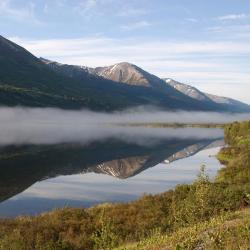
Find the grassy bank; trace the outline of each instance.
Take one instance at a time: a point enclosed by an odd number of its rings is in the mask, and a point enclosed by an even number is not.
[[[250,208],[234,212],[229,212],[220,216],[213,217],[207,221],[195,224],[187,227],[183,227],[169,234],[154,234],[150,237],[136,243],[130,244],[117,248],[117,250],[136,250],[141,249],[145,250],[176,249],[207,249],[211,250],[218,249],[225,249],[229,250],[242,249],[249,249],[250,237]]]
[[[66,208],[47,213],[34,217],[21,217],[14,219],[0,220],[0,249],[110,249],[118,247],[122,249],[159,249],[163,246],[167,249],[245,249],[250,243],[250,220],[249,216],[250,190],[250,122],[232,124],[225,127],[225,139],[229,146],[220,151],[218,157],[226,165],[218,173],[216,180],[210,180],[206,174],[203,167],[195,182],[189,185],[179,185],[174,189],[158,195],[147,195],[135,201],[124,204],[105,204],[88,209],[80,209]]]

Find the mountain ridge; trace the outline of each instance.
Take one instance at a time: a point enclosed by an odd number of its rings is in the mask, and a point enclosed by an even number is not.
[[[67,65],[67,67],[71,67],[80,71],[84,74],[84,73],[90,75],[107,79],[118,83],[122,83],[131,86],[141,86],[170,94],[175,95],[180,98],[184,95],[193,99],[199,101],[216,108],[216,105],[221,105],[222,109],[229,111],[233,111],[237,112],[237,110],[249,112],[250,108],[249,105],[231,98],[224,97],[206,93],[201,91],[193,86],[187,84],[181,83],[170,78],[159,78],[156,76],[145,71],[136,65],[128,62],[122,62],[108,66],[92,68],[84,66],[71,65]],[[42,58],[42,60],[54,68],[56,64],[58,67],[66,67],[66,65],[51,61]],[[72,74],[67,74],[73,77],[75,76]]]
[[[108,111],[120,110],[133,107],[150,105],[158,107],[165,110],[182,110],[217,111],[221,112],[226,111],[230,111],[231,106],[223,105],[212,101],[208,102],[203,102],[187,95],[177,90],[158,77],[145,71],[137,66],[126,62],[106,67],[89,68],[84,66],[62,64],[44,59],[40,59],[31,54],[29,51],[1,36],[0,39],[0,106],[53,107],[68,109],[77,109],[88,108],[93,110]],[[234,112],[242,112],[242,109],[234,108]]]
[[[220,96],[203,92],[196,88],[192,86],[187,84],[181,83],[170,78],[163,78],[164,81],[179,91],[195,99],[200,100],[212,101],[219,104],[234,106],[238,106],[242,107],[243,111],[245,108],[246,112],[248,108],[249,110],[249,105],[245,103],[239,101],[232,98],[224,97],[225,96]]]

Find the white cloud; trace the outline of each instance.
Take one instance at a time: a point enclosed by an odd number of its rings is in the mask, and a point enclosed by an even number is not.
[[[245,24],[241,25],[232,25],[220,26],[216,26],[208,28],[209,31],[220,32],[234,32],[234,35],[237,35],[238,33],[250,31],[250,25],[248,24]]]
[[[132,59],[140,60],[156,58],[154,60],[159,60],[163,58],[170,58],[175,59],[179,56],[210,56],[239,56],[240,54],[245,55],[250,53],[250,44],[247,42],[218,42],[200,41],[196,42],[190,41],[182,42],[178,42],[166,40],[159,41],[153,40],[149,41],[145,41],[142,39],[119,39],[103,37],[90,37],[75,39],[60,39],[38,40],[34,40],[24,39],[16,37],[9,38],[22,45],[36,55],[52,58],[63,58],[69,61],[71,58],[98,57],[104,57],[108,59],[111,58],[116,58],[116,60],[125,59],[129,61]],[[95,64],[99,64],[97,60]]]
[[[243,41],[246,39],[250,38],[250,25],[248,24],[241,24],[237,25],[223,25],[211,27],[207,28],[208,33],[209,33],[218,37],[229,40],[244,39]]]
[[[130,8],[132,9],[125,9],[121,11],[116,15],[124,17],[135,16],[139,16],[148,14],[149,12],[148,10],[135,8]]]
[[[55,6],[61,7],[65,7],[66,3],[67,0],[54,0],[53,2],[57,5]],[[49,2],[50,2],[50,1],[49,0]]]
[[[198,22],[198,19],[194,18],[187,18],[184,20],[195,23]]]
[[[35,10],[35,6],[34,2],[27,2],[27,4],[25,6],[21,7],[13,7],[12,1],[10,0],[0,0],[0,14],[2,17],[6,17],[13,20],[18,21],[30,22],[34,24],[39,25],[43,24],[41,21],[36,18],[34,8]]]
[[[118,11],[124,2],[121,0],[79,0],[75,5],[73,9],[77,13],[88,19],[93,18],[94,18],[98,15],[104,16],[104,14],[107,15],[112,15]]]
[[[47,3],[45,3],[43,10],[43,11],[46,15],[49,11],[49,7]]]
[[[220,16],[215,19],[223,21],[228,20],[239,20],[246,19],[250,18],[250,15],[246,14],[230,14],[228,15]]]
[[[129,31],[133,30],[147,27],[152,26],[152,23],[150,23],[147,21],[139,21],[141,22],[137,22],[126,25],[121,26],[122,29],[125,30]]]
[[[81,1],[75,8],[75,10],[82,14],[86,14],[91,11],[95,9],[97,5],[98,0],[83,0],[85,1]]]

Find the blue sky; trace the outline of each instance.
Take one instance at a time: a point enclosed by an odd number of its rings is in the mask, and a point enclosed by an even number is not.
[[[250,103],[250,0],[154,0],[55,0],[0,0],[0,27],[1,35],[13,40],[28,49],[37,56],[41,56],[64,63],[94,66],[110,65],[122,61],[127,61],[135,64],[161,77],[169,77],[190,84],[210,93],[232,97]]]

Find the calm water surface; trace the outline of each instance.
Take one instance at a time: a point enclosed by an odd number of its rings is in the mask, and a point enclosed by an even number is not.
[[[137,141],[127,141],[116,138],[82,145],[73,143],[52,145],[45,145],[11,146],[0,148],[0,217],[16,216],[24,214],[36,214],[56,208],[68,206],[77,207],[86,207],[105,202],[124,202],[133,200],[146,193],[156,194],[170,189],[179,184],[192,182],[196,178],[201,166],[205,163],[207,172],[212,179],[221,166],[215,156],[223,144],[223,131],[216,129],[203,130],[198,128],[196,137],[194,131],[174,129],[174,136],[168,136],[161,139],[157,135],[154,139],[151,134],[149,141],[136,138]],[[180,130],[181,136],[176,136]]]

